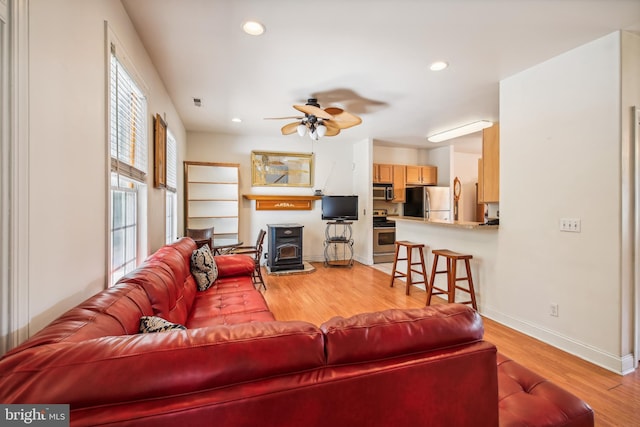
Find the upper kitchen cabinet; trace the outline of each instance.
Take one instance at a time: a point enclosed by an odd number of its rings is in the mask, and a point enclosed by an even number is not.
[[[500,160],[499,137],[499,124],[495,123],[492,127],[483,130],[482,153],[482,158],[479,162],[478,177],[478,203],[495,203],[499,202],[499,178]]]
[[[392,202],[399,203],[404,203],[406,200],[406,196],[405,192],[406,186],[406,166],[402,165],[393,165],[393,197]]]
[[[393,184],[393,165],[387,164],[374,164],[373,183],[388,184]]]
[[[433,166],[420,166],[406,165],[406,184],[411,185],[437,185],[437,167]]]

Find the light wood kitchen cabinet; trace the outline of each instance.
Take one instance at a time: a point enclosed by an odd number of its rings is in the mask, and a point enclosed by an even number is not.
[[[499,124],[495,123],[492,127],[483,130],[482,158],[479,162],[478,175],[478,203],[495,203],[499,202],[499,171],[500,167],[499,132]]]
[[[406,166],[402,165],[393,165],[393,197],[392,202],[400,203],[404,203],[406,200],[406,195],[405,191],[406,187]]]
[[[387,164],[374,164],[373,183],[390,184],[394,183],[393,182],[393,165]]]
[[[424,166],[406,165],[406,184],[415,185],[437,185],[437,167],[433,166]]]

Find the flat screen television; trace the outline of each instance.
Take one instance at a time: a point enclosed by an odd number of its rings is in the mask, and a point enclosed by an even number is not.
[[[358,195],[326,195],[322,197],[322,219],[332,221],[349,221],[358,220]]]

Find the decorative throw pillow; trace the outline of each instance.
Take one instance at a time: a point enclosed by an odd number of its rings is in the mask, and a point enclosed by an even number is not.
[[[214,283],[218,276],[218,270],[213,256],[208,245],[203,245],[203,246],[192,252],[191,261],[191,272],[196,280],[198,286],[198,290],[202,291],[206,290]]]
[[[186,330],[187,328],[183,325],[170,322],[160,317],[154,316],[143,316],[140,318],[140,322],[139,331],[142,333],[146,333],[165,332],[173,330]]]

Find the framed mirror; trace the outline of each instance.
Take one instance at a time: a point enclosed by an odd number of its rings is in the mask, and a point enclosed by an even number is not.
[[[251,155],[252,175],[252,186],[273,186],[296,187],[311,187],[313,184],[313,153],[298,153],[266,152],[252,151]]]

